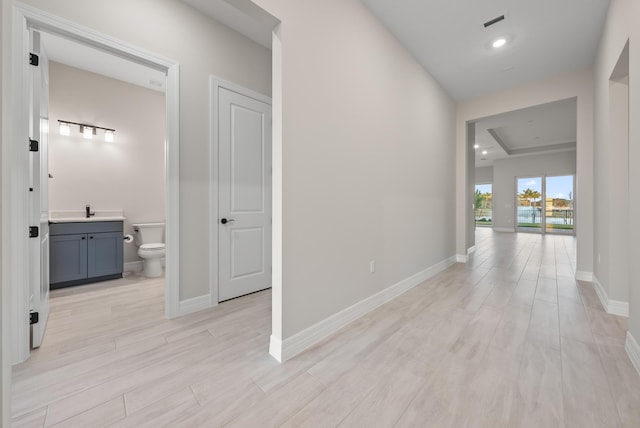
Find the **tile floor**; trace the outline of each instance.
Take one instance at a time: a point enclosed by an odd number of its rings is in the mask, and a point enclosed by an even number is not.
[[[28,361],[14,368],[13,403],[13,427],[128,427],[264,427],[273,426],[302,427],[640,427],[640,379],[623,349],[627,320],[604,312],[590,284],[574,281],[575,238],[566,236],[494,233],[491,229],[478,229],[476,250],[468,264],[457,264],[364,317],[290,361],[280,365],[267,354],[270,331],[271,295],[269,290],[224,303],[215,308],[173,320],[164,320],[163,281],[137,277],[52,292],[50,321],[43,345]]]

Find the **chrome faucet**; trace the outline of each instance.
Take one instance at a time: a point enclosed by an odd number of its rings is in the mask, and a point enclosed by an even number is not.
[[[90,205],[86,205],[85,210],[86,218],[90,218],[91,216],[95,216],[95,212],[91,212]]]

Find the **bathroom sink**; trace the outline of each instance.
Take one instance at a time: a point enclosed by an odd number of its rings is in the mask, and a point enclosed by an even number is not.
[[[104,210],[102,211],[96,210],[94,215],[88,218],[86,216],[85,211],[77,210],[79,211],[53,211],[49,213],[49,221],[52,223],[86,222],[117,221],[123,221],[126,219],[122,210]]]

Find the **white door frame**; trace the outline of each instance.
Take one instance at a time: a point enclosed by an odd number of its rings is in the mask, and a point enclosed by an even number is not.
[[[165,187],[165,238],[167,246],[166,254],[165,297],[165,314],[168,319],[178,316],[179,298],[179,88],[179,66],[177,62],[136,47],[120,40],[23,4],[13,4],[12,49],[14,94],[13,105],[14,116],[13,120],[11,210],[12,252],[11,257],[12,319],[12,359],[14,364],[25,360],[29,355],[29,290],[25,285],[29,283],[28,234],[28,152],[27,148],[29,115],[28,29],[32,28],[66,37],[79,43],[91,46],[121,57],[165,72],[167,76],[166,92]]]
[[[209,201],[210,211],[210,270],[209,274],[210,278],[210,306],[216,306],[219,302],[219,251],[218,246],[219,242],[218,225],[219,211],[218,207],[219,187],[219,172],[218,161],[219,139],[218,128],[219,130],[219,108],[218,104],[219,100],[219,91],[221,87],[271,105],[272,105],[272,99],[264,95],[218,77],[211,75],[210,78],[210,156],[210,197]],[[267,154],[271,160],[272,153]]]

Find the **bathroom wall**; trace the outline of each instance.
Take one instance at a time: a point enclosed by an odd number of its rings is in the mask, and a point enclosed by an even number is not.
[[[148,89],[57,63],[50,62],[50,175],[50,211],[83,210],[88,203],[92,210],[123,210],[126,218],[124,232],[133,234],[131,223],[164,221],[164,150],[165,128],[165,93]],[[104,142],[104,135],[100,132],[90,140],[84,139],[78,127],[72,127],[70,136],[59,135],[57,120],[65,120],[116,129],[114,143]],[[135,243],[125,244],[124,263],[138,261]]]

